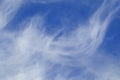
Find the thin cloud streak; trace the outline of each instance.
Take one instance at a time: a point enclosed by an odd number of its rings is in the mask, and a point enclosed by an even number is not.
[[[0,30],[4,28],[14,16],[16,12],[21,5],[22,4],[22,0],[5,0],[1,2],[0,5]]]

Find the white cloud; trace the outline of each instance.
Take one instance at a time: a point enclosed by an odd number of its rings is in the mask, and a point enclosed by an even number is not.
[[[38,15],[31,18],[31,20],[26,22],[25,26],[24,24],[25,29],[17,32],[11,32],[3,30],[1,30],[0,38],[0,79],[5,80],[53,80],[51,79],[58,80],[89,80],[93,79],[96,80],[118,80],[119,78],[119,74],[118,69],[119,71],[118,63],[111,62],[109,61],[114,61],[115,59],[112,60],[109,56],[101,54],[97,49],[102,42],[107,29],[108,25],[114,16],[115,13],[119,10],[119,6],[115,7],[113,2],[109,3],[107,1],[103,3],[103,4],[93,15],[89,20],[89,24],[84,25],[80,25],[77,29],[72,31],[69,35],[64,34],[58,37],[55,36],[58,36],[62,31],[63,30],[59,30],[60,32],[56,32],[56,34],[54,35],[49,35],[45,32],[44,27],[45,29],[44,22],[44,18]],[[9,14],[14,15],[14,13],[18,8],[19,7],[15,8],[16,4],[8,0],[5,0],[7,1],[2,3],[2,8],[0,8],[1,12],[0,11],[4,23],[3,25],[1,20],[0,22],[1,22],[0,26],[4,26],[9,22]],[[74,70],[73,68],[77,68],[81,69],[79,74],[75,76],[70,76]],[[17,5],[21,3],[18,1]],[[53,66],[58,65],[57,68]],[[10,9],[9,10],[10,5],[12,8]],[[112,6],[109,9],[108,6]],[[6,7],[7,3],[8,5],[6,9]],[[72,68],[67,68],[69,67],[74,67]],[[107,13],[105,12],[107,9]],[[91,76],[93,77],[89,77],[89,75]],[[106,16],[103,15],[106,14]],[[5,12],[6,14],[3,13]]]
[[[1,2],[0,5],[0,29],[4,28],[14,16],[16,12],[21,5],[22,4],[22,0],[5,0]]]
[[[64,1],[62,0],[31,0],[31,2],[36,3],[46,4],[59,2]]]

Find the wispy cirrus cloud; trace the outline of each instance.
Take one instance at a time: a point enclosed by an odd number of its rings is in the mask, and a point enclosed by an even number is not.
[[[37,3],[46,4],[59,2],[64,1],[62,0],[31,0],[32,3]]]
[[[0,79],[5,80],[109,80],[117,80],[119,79],[119,75],[120,73],[118,72],[119,68],[119,66],[118,62],[114,63],[115,59],[113,59],[107,55],[103,54],[98,49],[102,42],[108,26],[110,22],[114,17],[115,12],[116,14],[120,9],[120,5],[116,6],[116,2],[118,4],[119,0],[113,1],[111,1],[105,0],[101,6],[95,13],[91,16],[90,17],[87,24],[83,25],[79,25],[78,29],[72,30],[69,34],[69,35],[64,33],[65,29],[57,30],[60,31],[53,35],[49,35],[49,34],[45,32],[44,19],[45,18],[40,15],[32,16],[30,20],[26,21],[24,25],[20,25],[25,27],[23,30],[14,32],[7,31],[1,29],[10,21],[11,17],[8,15],[13,15],[14,17],[14,14],[18,8],[18,4],[20,7],[22,1],[18,1],[17,5],[10,1],[6,0],[7,1],[2,3],[1,14],[2,18],[4,22],[0,21],[1,30],[0,41]],[[64,34],[60,35],[61,31]],[[9,5],[6,7],[7,3]]]
[[[14,16],[16,12],[21,5],[22,4],[22,0],[3,0],[0,4],[0,29],[4,28]]]

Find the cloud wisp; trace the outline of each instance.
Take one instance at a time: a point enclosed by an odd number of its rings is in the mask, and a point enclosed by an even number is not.
[[[120,79],[118,69],[119,71],[118,63],[114,63],[115,60],[110,58],[106,55],[101,54],[98,49],[102,42],[109,24],[114,17],[115,14],[120,10],[120,6],[118,5],[120,2],[119,0],[110,1],[108,0],[104,0],[101,6],[93,14],[89,19],[87,24],[83,25],[79,25],[78,29],[73,30],[72,29],[68,36],[68,34],[64,33],[64,29],[59,30],[55,35],[50,35],[45,32],[45,28],[44,24],[45,22],[44,18],[39,15],[33,16],[30,20],[26,21],[24,25],[20,25],[25,27],[23,30],[14,32],[10,32],[9,30],[3,30],[3,29],[9,22],[15,14],[17,10],[21,5],[23,1],[21,0],[16,1],[14,0],[6,0],[1,3],[0,11],[0,15],[1,19],[0,20],[0,53],[0,79],[3,80],[116,80]],[[62,36],[60,33],[63,32]],[[103,62],[105,63],[100,63]]]
[[[14,16],[16,12],[21,5],[22,4],[22,0],[3,0],[0,4],[0,29],[4,28]]]

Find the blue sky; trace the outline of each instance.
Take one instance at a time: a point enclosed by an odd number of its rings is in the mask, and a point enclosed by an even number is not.
[[[119,73],[120,67],[120,36],[119,38],[120,33],[119,29],[120,25],[120,0],[1,0],[0,3],[0,80],[119,80],[120,78],[120,71]]]

